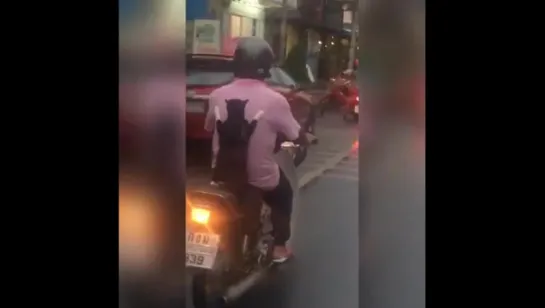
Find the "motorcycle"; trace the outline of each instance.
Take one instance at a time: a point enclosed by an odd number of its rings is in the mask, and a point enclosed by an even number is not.
[[[329,109],[335,109],[340,110],[345,121],[353,121],[358,119],[359,111],[359,99],[358,90],[355,84],[356,77],[354,70],[347,70],[340,74],[339,78],[331,78],[329,86],[329,93],[322,100],[320,104],[321,106],[321,116]]]
[[[357,89],[354,87],[349,87],[345,92],[345,102],[342,108],[343,119],[348,122],[353,122],[358,121],[359,117],[359,97]]]
[[[345,97],[345,89],[350,82],[341,78],[331,78],[328,87],[328,91],[326,95],[322,97],[318,104],[319,108],[319,115],[324,116],[325,112],[337,110],[341,109],[344,103]]]
[[[261,201],[259,192],[249,189],[244,201],[239,200],[220,183],[213,183],[200,187],[187,187],[186,192],[187,205],[186,244],[186,268],[191,274],[191,291],[192,301],[195,308],[213,307],[218,308],[224,307],[237,299],[266,276],[268,271],[274,267],[272,255],[273,245],[272,226],[270,222],[270,207]],[[302,163],[301,155],[306,157],[306,151],[300,151],[298,146],[290,142],[283,142],[276,155],[278,164],[292,185],[295,197],[297,190],[296,164]]]

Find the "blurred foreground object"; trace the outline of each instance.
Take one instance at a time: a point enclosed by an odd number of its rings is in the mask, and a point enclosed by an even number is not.
[[[125,308],[146,307],[185,307],[185,264],[183,256],[185,252],[185,210],[184,165],[185,141],[184,130],[185,80],[184,71],[185,1],[175,0],[153,1],[119,0],[119,136],[120,167],[119,174],[119,272],[120,304]]]
[[[160,226],[160,218],[158,212],[157,200],[154,200],[148,191],[150,187],[143,185],[137,185],[130,183],[130,179],[122,179],[119,189],[119,264],[121,272],[132,272],[136,273],[150,271],[154,270],[148,267],[157,266],[157,255],[159,242]]]
[[[361,233],[360,256],[361,260],[360,271],[360,299],[361,307],[376,308],[425,308],[425,176],[424,135],[421,130],[407,125],[400,125],[396,127],[392,126],[390,131],[382,131],[373,147],[366,149],[367,158],[361,162],[363,172],[360,172],[361,193],[360,224]]]
[[[368,308],[425,308],[425,133],[424,129],[425,113],[424,12],[423,1],[384,0],[360,2],[360,59],[359,80],[363,95],[362,102],[368,104],[373,128],[373,138],[361,141],[360,180],[360,306]]]
[[[425,71],[425,26],[424,21],[425,15],[423,1],[385,0],[387,1],[371,1],[360,4],[360,45],[358,79],[365,95],[369,95],[371,99],[362,99],[375,110],[375,116],[381,119],[373,121],[378,122],[392,117],[408,119],[415,116],[411,95],[401,90],[406,88],[407,80],[414,79]]]

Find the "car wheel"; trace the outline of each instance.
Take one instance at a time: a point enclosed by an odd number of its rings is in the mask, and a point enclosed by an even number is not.
[[[353,123],[358,122],[359,117],[358,116],[358,115],[351,112],[347,112],[343,114],[343,118],[346,122]]]
[[[332,94],[328,94],[322,103],[320,109],[320,115],[323,116],[327,112],[335,111],[338,109],[339,103]]]
[[[330,95],[325,95],[327,96],[323,97],[317,105],[319,112],[316,113],[322,118],[329,107],[331,98],[330,99]]]
[[[343,120],[347,122],[351,122],[353,121],[353,117],[352,113],[347,110],[343,110],[342,114],[343,118]]]

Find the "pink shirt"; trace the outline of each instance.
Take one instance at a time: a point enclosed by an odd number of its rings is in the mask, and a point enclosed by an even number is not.
[[[215,128],[216,115],[214,110],[217,105],[219,112],[220,120],[225,121],[227,116],[226,105],[226,100],[237,99],[248,100],[245,110],[245,118],[250,122],[260,111],[263,115],[259,118],[258,123],[249,143],[248,170],[249,184],[264,189],[273,189],[279,184],[279,168],[273,153],[278,133],[282,133],[291,140],[295,140],[299,136],[300,126],[294,118],[289,104],[283,96],[271,89],[263,82],[251,79],[237,79],[231,83],[215,90],[209,96],[209,109],[205,123],[205,130],[214,131],[213,140],[213,151],[215,157],[219,148],[217,132]]]

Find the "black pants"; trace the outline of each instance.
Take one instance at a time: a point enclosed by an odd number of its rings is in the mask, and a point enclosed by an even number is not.
[[[273,233],[275,245],[284,245],[289,239],[291,235],[290,225],[291,219],[293,196],[293,191],[289,181],[280,169],[280,178],[278,186],[272,190],[267,191],[263,191],[263,199],[267,205],[271,207],[271,222],[273,226]]]

